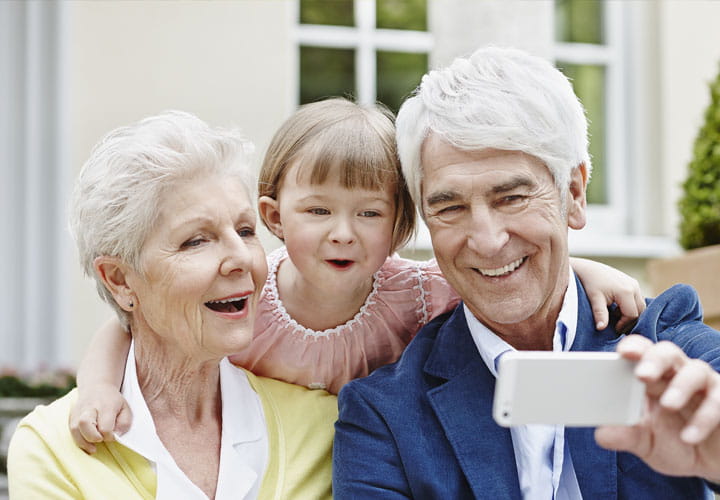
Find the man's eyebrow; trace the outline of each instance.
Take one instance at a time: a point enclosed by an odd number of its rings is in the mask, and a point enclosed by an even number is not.
[[[495,194],[499,194],[511,191],[517,188],[522,187],[526,187],[531,188],[535,186],[535,183],[530,179],[526,177],[515,177],[501,184],[496,185],[491,187],[491,191]]]
[[[456,192],[450,191],[442,191],[433,193],[426,198],[426,204],[429,206],[445,203],[457,200],[459,196]]]

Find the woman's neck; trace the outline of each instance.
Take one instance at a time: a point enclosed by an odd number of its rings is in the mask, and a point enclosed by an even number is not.
[[[337,327],[351,320],[359,311],[366,301],[373,288],[373,277],[369,277],[368,281],[358,288],[353,289],[331,290],[320,288],[305,280],[290,259],[285,259],[280,265],[277,271],[277,283],[278,293],[285,309],[292,318],[304,327],[314,330],[320,331]]]
[[[189,425],[197,424],[207,420],[219,418],[221,413],[219,374],[219,360],[199,361],[165,343],[153,335],[136,332],[134,336],[136,367],[139,386],[154,420],[170,417],[184,421]]]

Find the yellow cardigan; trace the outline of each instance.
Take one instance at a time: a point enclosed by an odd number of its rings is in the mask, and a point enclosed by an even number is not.
[[[20,499],[50,498],[55,499],[153,499],[156,491],[156,476],[149,463],[144,457],[115,442],[99,444],[96,454],[89,456],[73,443],[68,427],[69,412],[77,397],[76,390],[47,406],[40,406],[21,421],[11,441],[8,456],[9,497]],[[262,401],[269,439],[269,461],[259,494],[259,499],[331,499],[331,458],[334,423],[337,417],[336,397],[323,391],[311,391],[305,388],[266,378],[257,377],[246,371],[250,383]]]

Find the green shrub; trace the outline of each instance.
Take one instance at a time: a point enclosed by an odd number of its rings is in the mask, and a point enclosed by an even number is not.
[[[680,245],[687,250],[720,243],[720,72],[716,79],[710,83],[711,102],[705,113],[705,122],[699,132],[694,145],[694,156],[688,168],[688,176],[683,185],[684,194],[679,203],[680,217]]]
[[[0,375],[0,397],[26,397],[49,398],[57,398],[62,396],[74,388],[76,384],[75,376],[71,373],[67,372],[55,372],[51,373],[43,373],[25,377],[14,374],[8,374]]]

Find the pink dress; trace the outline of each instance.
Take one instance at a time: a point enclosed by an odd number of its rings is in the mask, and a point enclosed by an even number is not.
[[[231,360],[258,375],[274,378],[316,389],[325,389],[336,395],[344,384],[355,378],[366,376],[376,368],[395,361],[418,330],[433,318],[455,307],[459,301],[459,297],[443,277],[435,261],[421,262],[403,259],[396,255],[391,256],[375,274],[373,289],[358,313],[348,322],[328,330],[316,331],[303,327],[290,317],[279,298],[276,281],[279,264],[288,257],[285,248],[281,248],[268,255],[269,274],[258,305],[258,313],[254,329],[254,339],[250,346]]]

